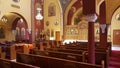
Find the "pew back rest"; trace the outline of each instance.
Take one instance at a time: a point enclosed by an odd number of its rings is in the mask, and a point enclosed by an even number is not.
[[[30,65],[17,62],[15,62],[5,59],[0,59],[0,68],[41,68],[39,67]]]
[[[42,56],[38,55],[40,56],[36,55],[24,54],[17,53],[17,57],[18,55],[17,60],[19,62],[23,62],[27,60],[21,57],[23,57],[27,56],[35,58],[33,60],[35,61],[34,64],[34,65],[38,66],[42,68],[102,68],[102,66],[100,65],[91,64],[82,62],[79,62],[68,60],[56,58],[46,56]],[[29,59],[31,60],[33,59]]]
[[[38,51],[34,51],[34,54],[39,55],[47,56],[59,58],[64,59],[72,60],[82,62],[86,61],[85,60],[85,56],[81,54],[77,54],[69,53],[60,52],[52,51],[40,51],[36,50]]]

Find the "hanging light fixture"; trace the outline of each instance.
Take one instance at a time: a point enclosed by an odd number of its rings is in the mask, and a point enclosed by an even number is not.
[[[7,18],[3,17],[1,20],[2,22],[7,23],[8,19],[7,21]]]
[[[42,14],[40,13],[42,9],[40,7],[36,9],[37,11],[36,20],[42,20],[43,18]]]

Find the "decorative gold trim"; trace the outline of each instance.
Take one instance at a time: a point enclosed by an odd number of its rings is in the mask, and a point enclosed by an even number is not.
[[[118,21],[120,21],[120,13],[116,14],[115,20],[116,19]]]

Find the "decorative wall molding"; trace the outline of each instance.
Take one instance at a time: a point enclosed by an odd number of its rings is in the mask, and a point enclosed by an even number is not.
[[[20,9],[20,6],[19,5],[11,4],[11,7],[15,8]]]
[[[120,13],[118,13],[115,18],[116,18],[117,21],[120,21]]]

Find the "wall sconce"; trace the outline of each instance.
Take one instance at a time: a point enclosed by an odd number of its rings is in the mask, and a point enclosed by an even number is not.
[[[105,33],[106,24],[100,24],[100,27],[102,31],[102,33]]]
[[[42,20],[43,18],[42,13],[41,15],[41,11],[42,9],[40,7],[36,9],[37,11],[36,20]]]
[[[91,22],[95,22],[97,19],[97,15],[95,14],[89,14],[85,16],[87,21]]]

